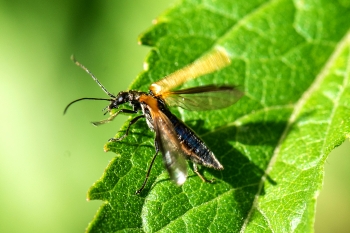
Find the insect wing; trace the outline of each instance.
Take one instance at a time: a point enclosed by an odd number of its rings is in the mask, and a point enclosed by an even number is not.
[[[185,82],[203,75],[208,74],[221,69],[230,64],[231,62],[230,58],[226,50],[220,47],[217,47],[202,57],[199,58],[195,61],[182,69],[178,70],[157,82],[153,83],[150,87],[150,89],[155,96],[159,96],[168,91],[171,90]]]
[[[173,106],[180,107],[184,109],[196,111],[207,110],[211,110],[225,108],[230,106],[235,103],[243,96],[243,92],[236,87],[232,86],[221,86],[209,85],[207,86],[197,87],[175,91],[166,92],[162,95],[166,102],[169,106]]]
[[[157,111],[157,113],[151,112],[153,120],[154,125],[154,129],[156,133],[156,140],[158,144],[159,149],[163,156],[163,161],[171,178],[176,184],[181,185],[186,181],[187,177],[187,165],[185,159],[185,154],[182,149],[181,144],[174,129],[172,124],[166,115],[160,111]]]

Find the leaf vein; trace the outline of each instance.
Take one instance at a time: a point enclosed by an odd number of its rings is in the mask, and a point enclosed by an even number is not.
[[[280,153],[281,147],[290,130],[291,127],[294,123],[302,110],[302,108],[306,102],[310,97],[317,89],[325,78],[328,70],[338,56],[342,49],[345,45],[350,39],[350,32],[345,37],[339,44],[335,50],[335,51],[326,64],[323,69],[315,80],[309,88],[303,95],[297,103],[296,102],[295,108],[289,119],[284,131],[282,134],[269,163],[266,169],[264,174],[261,178],[258,190],[250,210],[248,213],[243,225],[242,228],[243,232],[245,230],[249,222],[253,212],[257,207],[259,198],[262,191],[264,182],[266,181],[267,177],[271,170],[277,159],[277,155]]]

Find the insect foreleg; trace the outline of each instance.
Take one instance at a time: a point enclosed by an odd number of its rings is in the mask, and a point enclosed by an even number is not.
[[[153,157],[148,169],[145,179],[141,187],[137,190],[135,194],[140,194],[141,192],[144,188],[146,184],[150,174],[151,170],[152,167],[159,151],[159,145],[158,147],[157,137],[156,137],[154,142],[155,148],[156,151],[154,156]]]
[[[107,119],[100,121],[96,122],[92,122],[93,125],[95,126],[99,126],[99,125],[111,122],[115,117],[121,113],[132,114],[134,114],[138,112],[134,110],[124,109],[120,109],[120,110],[112,115]]]
[[[134,118],[130,121],[127,129],[126,130],[126,131],[124,135],[116,139],[114,138],[109,139],[109,141],[120,141],[127,136],[128,136],[128,133],[131,126],[132,125],[138,121],[140,119],[146,116],[142,115],[139,115],[141,116],[138,116]]]

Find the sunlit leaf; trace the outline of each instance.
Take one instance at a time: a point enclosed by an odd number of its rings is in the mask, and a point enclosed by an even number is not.
[[[130,135],[121,142],[107,143],[104,148],[117,154],[106,170],[102,178],[91,187],[88,197],[105,201],[88,228],[88,232],[151,232],[156,231],[179,232],[311,232],[313,228],[316,198],[322,185],[324,163],[331,150],[342,143],[350,133],[350,1],[295,1],[281,0],[275,1],[187,0],[180,3],[156,19],[155,25],[139,37],[140,42],[153,48],[146,60],[148,70],[139,75],[130,89],[146,91],[151,83],[192,62],[216,46],[221,46],[230,54],[232,64],[224,69],[190,82],[186,86],[210,84],[237,84],[244,90],[245,96],[233,106],[218,111],[196,112],[173,109],[175,113],[201,136],[226,169],[222,171],[201,168],[205,176],[217,180],[214,184],[203,183],[191,170],[187,182],[179,188],[171,182],[159,156],[156,161],[146,188],[139,196],[134,193],[141,185],[154,152],[153,142],[154,136],[144,121],[138,122],[132,129]],[[127,122],[117,136],[122,135],[126,128]]]

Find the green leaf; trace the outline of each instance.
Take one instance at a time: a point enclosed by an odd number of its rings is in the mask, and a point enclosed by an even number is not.
[[[104,150],[116,152],[117,156],[108,166],[102,178],[89,189],[88,199],[105,201],[88,228],[87,232],[158,232],[312,232],[315,212],[315,202],[322,185],[324,163],[330,151],[350,136],[350,2],[345,0],[334,1],[318,0],[233,1],[229,0],[184,0],[158,18],[154,26],[139,37],[140,42],[153,48],[146,60],[148,69],[139,75],[130,89],[146,91],[151,83],[199,58],[215,46],[220,46],[228,52],[233,63],[228,67],[190,82],[188,86],[211,84],[239,84],[246,94],[236,105],[218,111],[196,112],[173,108],[173,112],[199,134],[225,167],[223,171],[201,168],[206,178],[215,178],[215,184],[203,183],[189,167],[189,176],[184,186],[178,187],[171,182],[159,156],[156,161],[145,189],[140,195],[133,194],[141,185],[154,152],[154,135],[143,120],[136,124],[127,138],[120,142],[107,143]],[[116,136],[121,136],[127,127],[127,122]]]

